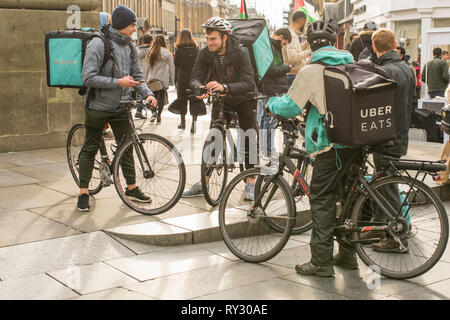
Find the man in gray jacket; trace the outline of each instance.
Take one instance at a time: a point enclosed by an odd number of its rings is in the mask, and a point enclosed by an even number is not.
[[[126,111],[121,108],[120,101],[131,100],[131,88],[135,88],[141,97],[145,97],[152,106],[156,106],[156,99],[143,80],[142,72],[139,65],[137,48],[132,41],[131,36],[136,30],[136,16],[133,11],[124,6],[117,6],[112,15],[112,23],[109,30],[112,53],[111,59],[102,67],[105,52],[103,40],[96,37],[87,45],[82,72],[84,84],[88,88],[85,113],[86,133],[85,141],[79,156],[80,194],[78,198],[77,209],[82,212],[90,211],[88,189],[93,169],[95,156],[98,150],[105,123],[110,123],[117,143],[119,143],[124,135],[128,135],[131,130]],[[132,201],[151,202],[150,198],[139,190],[135,182],[134,167],[126,171],[127,187],[125,193]]]

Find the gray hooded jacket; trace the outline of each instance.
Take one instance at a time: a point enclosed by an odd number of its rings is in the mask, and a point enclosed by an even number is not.
[[[112,40],[112,57],[100,71],[104,56],[104,46],[103,42],[100,38],[96,37],[88,43],[84,60],[82,73],[84,85],[88,88],[88,97],[91,90],[94,90],[87,108],[101,111],[118,112],[121,110],[119,101],[131,100],[131,89],[118,86],[118,80],[126,76],[131,76],[135,81],[144,80],[142,72],[139,63],[138,51],[131,38],[123,35],[110,26],[110,32]],[[140,96],[145,97],[153,94],[144,82],[135,88]]]

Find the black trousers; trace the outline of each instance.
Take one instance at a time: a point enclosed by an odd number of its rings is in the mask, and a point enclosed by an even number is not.
[[[167,91],[166,89],[162,89],[162,90],[155,91],[153,92],[158,103],[158,104],[157,108],[158,112],[157,114],[160,119],[165,103],[165,100]]]
[[[79,156],[79,170],[80,188],[88,188],[90,180],[91,180],[95,156],[99,149],[104,127],[108,121],[113,132],[117,144],[121,143],[123,137],[128,135],[131,133],[132,129],[128,120],[127,111],[120,112],[116,113],[89,109],[85,109],[85,122],[86,126],[85,135],[85,141]],[[135,174],[133,154],[133,150],[131,147],[130,150],[126,152],[125,160],[120,164],[123,171],[127,184],[131,185],[135,184]]]
[[[360,150],[351,148],[337,149],[332,149],[324,153],[319,154],[315,159],[313,165],[313,171],[310,188],[311,192],[310,197],[310,202],[313,226],[310,244],[312,258],[311,259],[312,263],[319,266],[328,266],[333,265],[333,251],[334,243],[333,238],[334,228],[336,224],[336,203],[341,195],[350,165],[361,162],[361,154]],[[355,253],[354,247],[340,244],[340,250],[344,250],[348,253]]]
[[[237,113],[240,128],[242,134],[237,135],[241,138],[239,145],[243,147],[244,151],[245,165],[245,169],[253,168],[258,162],[258,150],[257,146],[258,138],[258,127],[256,119],[256,101],[249,101],[240,105],[231,107],[225,106],[224,109],[224,117],[226,121],[230,121],[229,111],[231,109]],[[211,116],[210,129],[214,124],[219,117],[219,109],[213,105]]]

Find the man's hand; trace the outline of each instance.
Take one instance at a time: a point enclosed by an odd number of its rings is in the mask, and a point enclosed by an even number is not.
[[[223,85],[215,81],[212,81],[208,83],[207,82],[206,87],[207,89],[212,91],[215,92],[224,92],[224,88]]]
[[[208,95],[210,94],[206,93],[200,96],[196,96],[197,99],[199,99],[203,100],[208,98],[210,96]],[[205,86],[201,86],[198,88],[205,88]]]
[[[155,97],[151,95],[149,95],[148,97],[147,95],[146,101],[148,101],[149,102],[151,107],[156,107],[158,103]]]
[[[128,88],[135,87],[141,84],[139,83],[141,82],[135,81],[131,76],[127,76],[118,80],[118,82],[119,86]]]

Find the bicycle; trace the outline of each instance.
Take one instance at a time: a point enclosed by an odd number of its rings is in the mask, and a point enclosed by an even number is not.
[[[118,146],[113,143],[110,147],[113,157],[112,161],[108,152],[104,137],[102,137],[99,150],[94,161],[94,166],[89,188],[89,195],[95,195],[105,187],[114,184],[120,198],[130,209],[145,215],[155,215],[163,213],[169,210],[178,202],[184,189],[186,178],[185,166],[180,153],[170,141],[158,135],[139,132],[142,128],[136,128],[132,115],[132,108],[137,106],[138,101],[120,101],[121,106],[127,109],[127,117],[132,129],[130,135],[123,137]],[[71,128],[67,141],[67,155],[69,167],[75,182],[79,187],[79,154],[84,143],[85,131],[85,123],[78,123]],[[127,185],[125,177],[131,175],[135,176],[137,184],[144,193],[150,195],[152,201],[147,203],[134,201],[126,196],[125,191]],[[143,101],[144,107],[147,107],[147,102]],[[128,170],[124,176],[124,170]]]
[[[187,91],[190,96],[199,96],[208,93],[212,103],[218,116],[213,122],[206,138],[202,149],[201,172],[201,181],[203,193],[206,201],[212,206],[216,206],[220,203],[228,178],[228,174],[233,172],[238,166],[241,173],[244,169],[243,159],[244,157],[241,152],[238,153],[237,148],[230,130],[230,128],[235,128],[238,132],[238,140],[240,139],[239,126],[237,114],[231,110],[225,110],[224,99],[226,95],[216,92],[209,91],[205,88],[197,88],[193,91],[188,89]],[[229,154],[226,150],[230,150]],[[253,99],[260,99],[260,97]]]
[[[284,136],[284,152],[291,160],[296,162],[294,174],[291,174],[291,172],[286,161],[280,164],[279,169],[285,171],[283,176],[287,181],[295,200],[296,216],[295,222],[290,235],[297,235],[306,232],[312,228],[312,222],[309,201],[309,196],[302,188],[298,179],[296,179],[297,171],[301,176],[303,181],[308,184],[312,175],[312,164],[313,158],[309,156],[303,148],[299,148],[296,143],[300,133],[303,137],[304,124],[297,118],[293,118],[286,121],[278,121],[277,127],[281,127],[281,130]],[[261,188],[261,180],[257,179],[255,183],[255,196]],[[270,162],[266,166],[271,166],[271,162],[278,159],[272,158]],[[278,228],[280,230],[284,227],[280,226]],[[274,229],[278,227],[274,225]]]
[[[442,202],[433,190],[418,179],[420,174],[435,176],[446,168],[442,161],[400,160],[384,156],[385,166],[394,173],[386,177],[383,171],[368,179],[368,168],[366,164],[369,156],[372,152],[380,150],[380,146],[368,146],[361,148],[362,162],[351,166],[345,186],[346,194],[340,214],[337,216],[334,236],[337,241],[355,245],[357,254],[368,267],[376,266],[382,276],[398,279],[407,279],[421,275],[433,267],[439,260],[446,248],[449,233],[448,218]],[[270,173],[266,166],[247,170],[237,175],[226,188],[219,210],[219,225],[224,242],[233,254],[245,261],[258,263],[269,260],[281,251],[289,239],[295,219],[295,204],[293,195],[279,168]],[[399,253],[377,251],[372,247],[373,243],[379,242],[382,238],[360,239],[360,235],[366,232],[375,230],[383,232],[398,243]],[[261,186],[253,202],[247,204],[241,200],[240,182],[251,177],[259,181]],[[309,186],[288,156],[288,151],[286,147],[279,161],[279,167],[286,165],[297,180],[304,193],[309,195]],[[399,190],[399,194],[395,197],[385,192],[390,186]],[[417,171],[416,176],[412,176],[408,171]]]

